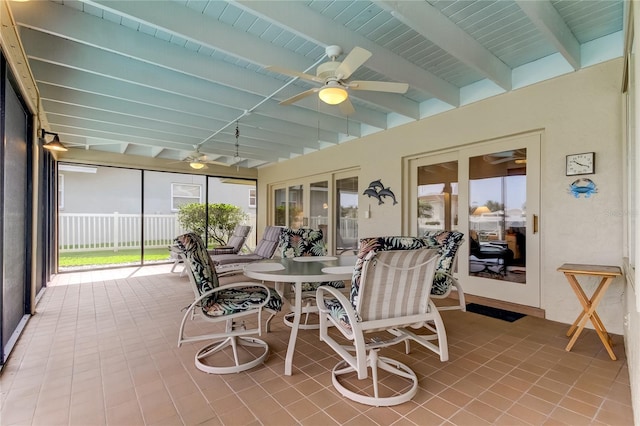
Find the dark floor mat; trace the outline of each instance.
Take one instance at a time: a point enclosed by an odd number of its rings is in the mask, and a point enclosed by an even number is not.
[[[525,316],[524,314],[486,306],[473,303],[470,303],[465,306],[467,311],[499,319],[510,322],[513,322]]]

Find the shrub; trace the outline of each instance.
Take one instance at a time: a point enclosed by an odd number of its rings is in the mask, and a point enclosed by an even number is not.
[[[202,236],[205,236],[205,229],[209,242],[218,245],[225,245],[232,234],[235,227],[246,220],[249,216],[239,207],[234,205],[222,203],[214,203],[208,204],[208,217],[207,214],[207,205],[204,203],[192,203],[179,206],[178,219],[182,227],[190,232],[194,232]]]

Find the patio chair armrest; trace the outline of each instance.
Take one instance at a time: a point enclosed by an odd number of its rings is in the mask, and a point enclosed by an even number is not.
[[[351,303],[341,290],[330,286],[321,286],[316,291],[316,304],[321,315],[325,315],[329,320],[342,333],[344,337],[350,340],[354,340],[354,329],[359,329],[359,318]],[[348,323],[337,320],[325,303],[325,294],[329,294],[331,298],[337,301],[342,309],[347,318]]]
[[[270,293],[271,295],[270,288],[264,284],[259,282],[236,282],[228,284],[219,286],[202,294],[191,304],[187,310],[187,313],[200,303],[203,300],[218,292],[225,290],[236,288],[253,287],[259,287],[263,288],[268,296],[261,304],[244,312],[258,310],[262,309],[269,301]]]

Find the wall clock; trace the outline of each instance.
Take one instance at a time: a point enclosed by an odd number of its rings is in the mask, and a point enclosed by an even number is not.
[[[569,176],[589,174],[595,173],[595,152],[587,152],[589,153],[571,154],[566,156],[566,175]]]

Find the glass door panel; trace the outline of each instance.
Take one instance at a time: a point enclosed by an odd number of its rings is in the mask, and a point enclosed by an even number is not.
[[[432,155],[408,160],[409,202],[406,228],[410,235],[419,236],[428,230],[450,229],[465,233],[465,241],[458,254],[457,275],[466,293],[493,299],[536,307],[540,307],[539,250],[540,235],[533,225],[539,211],[540,153],[541,133],[532,133],[527,135],[511,137],[489,144],[477,144],[446,153]]]
[[[325,242],[328,240],[328,213],[329,197],[328,188],[329,186],[327,181],[316,182],[311,183],[309,189],[309,210],[308,227],[315,229],[319,229],[323,230]]]
[[[296,185],[288,187],[288,225],[290,228],[297,229],[305,226],[304,202],[304,192],[303,185]]]
[[[336,232],[335,245],[337,254],[350,253],[358,249],[358,176],[336,179],[335,183],[336,207]]]
[[[526,218],[527,148],[489,153],[469,158],[469,239],[470,243],[469,274],[493,279],[524,283],[526,276]]]
[[[483,297],[536,307],[540,307],[539,252],[540,235],[534,227],[539,209],[540,134],[536,133],[517,137],[507,138],[500,142],[471,147],[461,151],[460,165],[465,165],[461,180],[460,192],[466,196],[460,200],[466,211],[460,213],[465,225],[465,238],[468,243],[460,255],[459,272],[467,277],[464,283],[465,292]]]
[[[424,235],[425,231],[440,230],[454,230],[458,228],[458,162],[454,160],[440,163],[419,166],[417,170],[417,235]]]
[[[287,226],[287,216],[286,211],[287,207],[286,202],[286,188],[279,188],[274,190],[273,194],[274,219],[273,224],[276,226]]]

